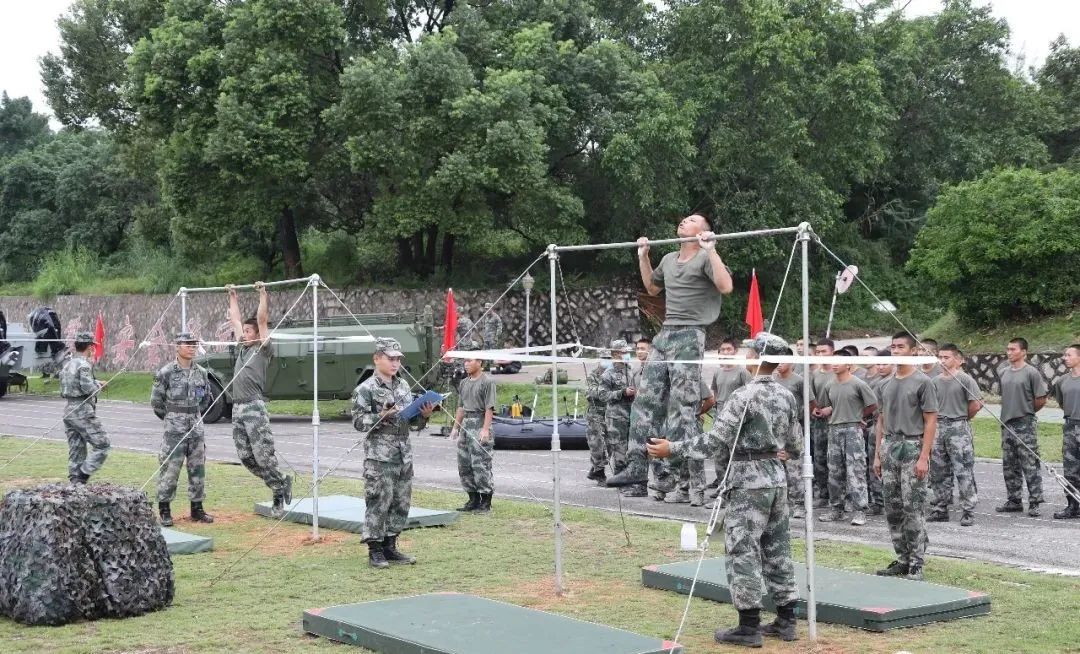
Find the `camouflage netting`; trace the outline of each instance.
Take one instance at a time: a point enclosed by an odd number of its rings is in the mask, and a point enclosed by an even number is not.
[[[86,485],[51,484],[9,492],[0,505],[0,613],[20,622],[33,625],[60,625],[83,619],[136,616],[165,607],[172,601],[174,590],[173,568],[168,551],[145,494],[130,488],[102,483]]]

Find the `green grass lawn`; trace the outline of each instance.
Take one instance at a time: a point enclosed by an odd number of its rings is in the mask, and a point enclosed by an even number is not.
[[[996,419],[977,417],[972,421],[975,455],[981,457],[1001,459],[1001,425]],[[1062,446],[1063,438],[1062,425],[1039,422],[1038,427],[1039,453],[1044,460],[1052,462],[1062,462]]]
[[[169,609],[140,617],[54,627],[28,627],[0,618],[0,639],[4,652],[256,652],[361,651],[303,635],[298,627],[303,609],[428,592],[466,592],[670,639],[684,607],[685,597],[640,587],[640,567],[685,558],[678,550],[679,522],[626,518],[632,544],[628,547],[617,514],[568,507],[563,514],[568,530],[565,549],[567,596],[558,599],[553,593],[550,512],[542,505],[496,499],[492,515],[467,515],[450,527],[407,531],[401,540],[402,547],[419,558],[417,566],[375,571],[366,566],[366,551],[358,536],[324,530],[322,543],[308,544],[309,527],[285,523],[270,532],[272,521],[254,516],[251,503],[266,497],[265,486],[238,466],[211,463],[207,471],[207,508],[218,518],[214,525],[194,525],[184,519],[175,528],[215,538],[215,552],[175,557],[176,599]],[[810,649],[807,640],[792,644],[769,643],[770,652],[1029,652],[1074,651],[1080,640],[1080,579],[1033,574],[995,565],[931,558],[926,565],[926,580],[991,593],[994,612],[989,616],[879,634],[822,624],[817,648]],[[44,442],[0,471],[0,491],[46,481],[59,481],[66,475],[65,447]],[[736,622],[736,612],[728,605],[694,599],[683,640],[690,652],[721,651],[711,640],[714,628]],[[891,560],[890,549],[820,542],[817,551],[819,563],[868,573]],[[140,487],[152,475],[157,463],[148,455],[113,451],[98,478]],[[414,504],[448,510],[462,502],[460,494],[417,489]],[[330,479],[322,487],[322,494],[342,493],[363,496],[359,481]],[[27,441],[0,437],[0,461],[7,462]],[[176,503],[173,514],[186,515],[186,507]],[[210,581],[224,572],[223,578],[211,587]]]
[[[1080,341],[1080,309],[1067,314],[1055,316],[1032,322],[1005,322],[985,328],[972,328],[961,324],[953,313],[949,312],[924,331],[922,336],[937,339],[940,343],[955,342],[966,354],[991,353],[1003,353],[1010,338],[1019,336],[1029,340],[1030,352],[1061,351],[1070,344]]]

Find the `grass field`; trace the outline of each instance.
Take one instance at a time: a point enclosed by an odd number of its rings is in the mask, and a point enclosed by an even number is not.
[[[1001,459],[1001,425],[996,419],[978,417],[972,421],[975,455],[981,457]],[[1039,422],[1038,428],[1039,454],[1045,461],[1062,463],[1062,444],[1063,438],[1062,425]]]
[[[1020,323],[1016,322],[997,324],[987,328],[975,329],[961,324],[953,313],[948,313],[924,331],[922,336],[934,338],[941,343],[954,342],[967,354],[990,353],[1003,353],[1009,340],[1018,336],[1027,339],[1032,353],[1051,351],[1060,351],[1069,345],[1080,341],[1080,310],[1075,310],[1071,313],[1048,318],[1037,321]]]
[[[550,512],[542,505],[496,499],[492,515],[467,515],[451,527],[407,531],[400,544],[419,559],[419,565],[377,572],[366,566],[366,551],[356,535],[325,531],[322,543],[308,544],[309,528],[285,523],[270,532],[272,522],[251,513],[252,503],[266,495],[263,485],[237,466],[209,464],[207,508],[218,518],[212,526],[178,522],[177,529],[214,537],[214,553],[175,557],[176,600],[167,610],[135,618],[34,629],[0,618],[0,639],[4,652],[137,652],[144,653],[361,651],[303,635],[298,627],[303,609],[435,591],[468,592],[668,639],[673,635],[686,599],[674,594],[640,587],[640,567],[684,558],[676,549],[680,525],[676,522],[627,518],[632,545],[628,546],[616,514],[567,507],[563,513],[568,532],[564,554],[568,595],[557,599],[552,592]],[[994,602],[992,616],[878,634],[829,625],[821,626],[816,649],[805,640],[791,644],[769,643],[767,652],[1043,652],[1075,650],[1080,640],[1080,579],[1039,575],[987,564],[932,558],[926,566],[927,580],[991,593]],[[59,481],[65,473],[65,448],[45,442],[0,471],[0,491],[43,481]],[[736,614],[730,606],[694,599],[683,641],[690,652],[723,651],[712,642],[712,632],[718,625],[735,623]],[[820,564],[867,572],[887,564],[892,555],[887,549],[821,542],[816,550]],[[99,478],[136,486],[145,483],[156,467],[151,456],[113,451]],[[447,510],[461,503],[461,494],[416,490],[414,504]],[[360,482],[330,479],[321,492],[362,495]],[[0,460],[7,461],[24,446],[25,440],[0,437]],[[173,513],[186,515],[186,508],[176,504]]]

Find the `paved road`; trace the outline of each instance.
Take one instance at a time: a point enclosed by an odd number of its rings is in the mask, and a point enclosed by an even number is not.
[[[930,554],[976,559],[1034,569],[1080,575],[1080,520],[1054,521],[1049,514],[1064,503],[1064,493],[1044,471],[1045,505],[1043,518],[995,514],[992,508],[1005,500],[1000,463],[980,460],[976,470],[981,495],[975,527],[961,528],[957,522],[929,524]],[[550,504],[553,487],[550,451],[498,451],[495,462],[497,496],[507,496]],[[100,401],[99,414],[115,447],[156,454],[160,443],[161,423],[145,405],[114,401]],[[9,395],[0,401],[0,433],[35,438],[61,418],[63,405],[57,398]],[[454,443],[426,432],[414,438],[417,485],[459,491]],[[603,489],[584,479],[588,466],[587,451],[562,452],[562,500],[567,504],[617,511],[619,501],[614,491]],[[323,470],[336,465],[335,476],[362,477],[362,462],[359,449],[346,456],[358,435],[347,421],[324,420],[321,430],[320,464]],[[297,470],[311,470],[311,427],[309,419],[277,417],[273,419],[279,455]],[[889,547],[888,534],[882,517],[871,517],[863,528],[833,523],[815,523],[815,532],[819,538]],[[639,515],[705,522],[708,516],[704,509],[659,503],[647,498],[623,498],[623,510]],[[237,462],[228,423],[206,426],[208,457],[215,460]],[[63,441],[62,430],[55,429],[46,436],[47,440]],[[672,528],[672,544],[676,542],[679,530]],[[802,534],[803,521],[796,521],[796,529]]]

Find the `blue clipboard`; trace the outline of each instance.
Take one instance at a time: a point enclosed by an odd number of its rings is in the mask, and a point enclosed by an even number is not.
[[[444,401],[450,394],[443,395],[435,391],[428,390],[399,412],[400,417],[405,420],[411,420],[419,415],[424,404],[428,404],[437,405]]]

